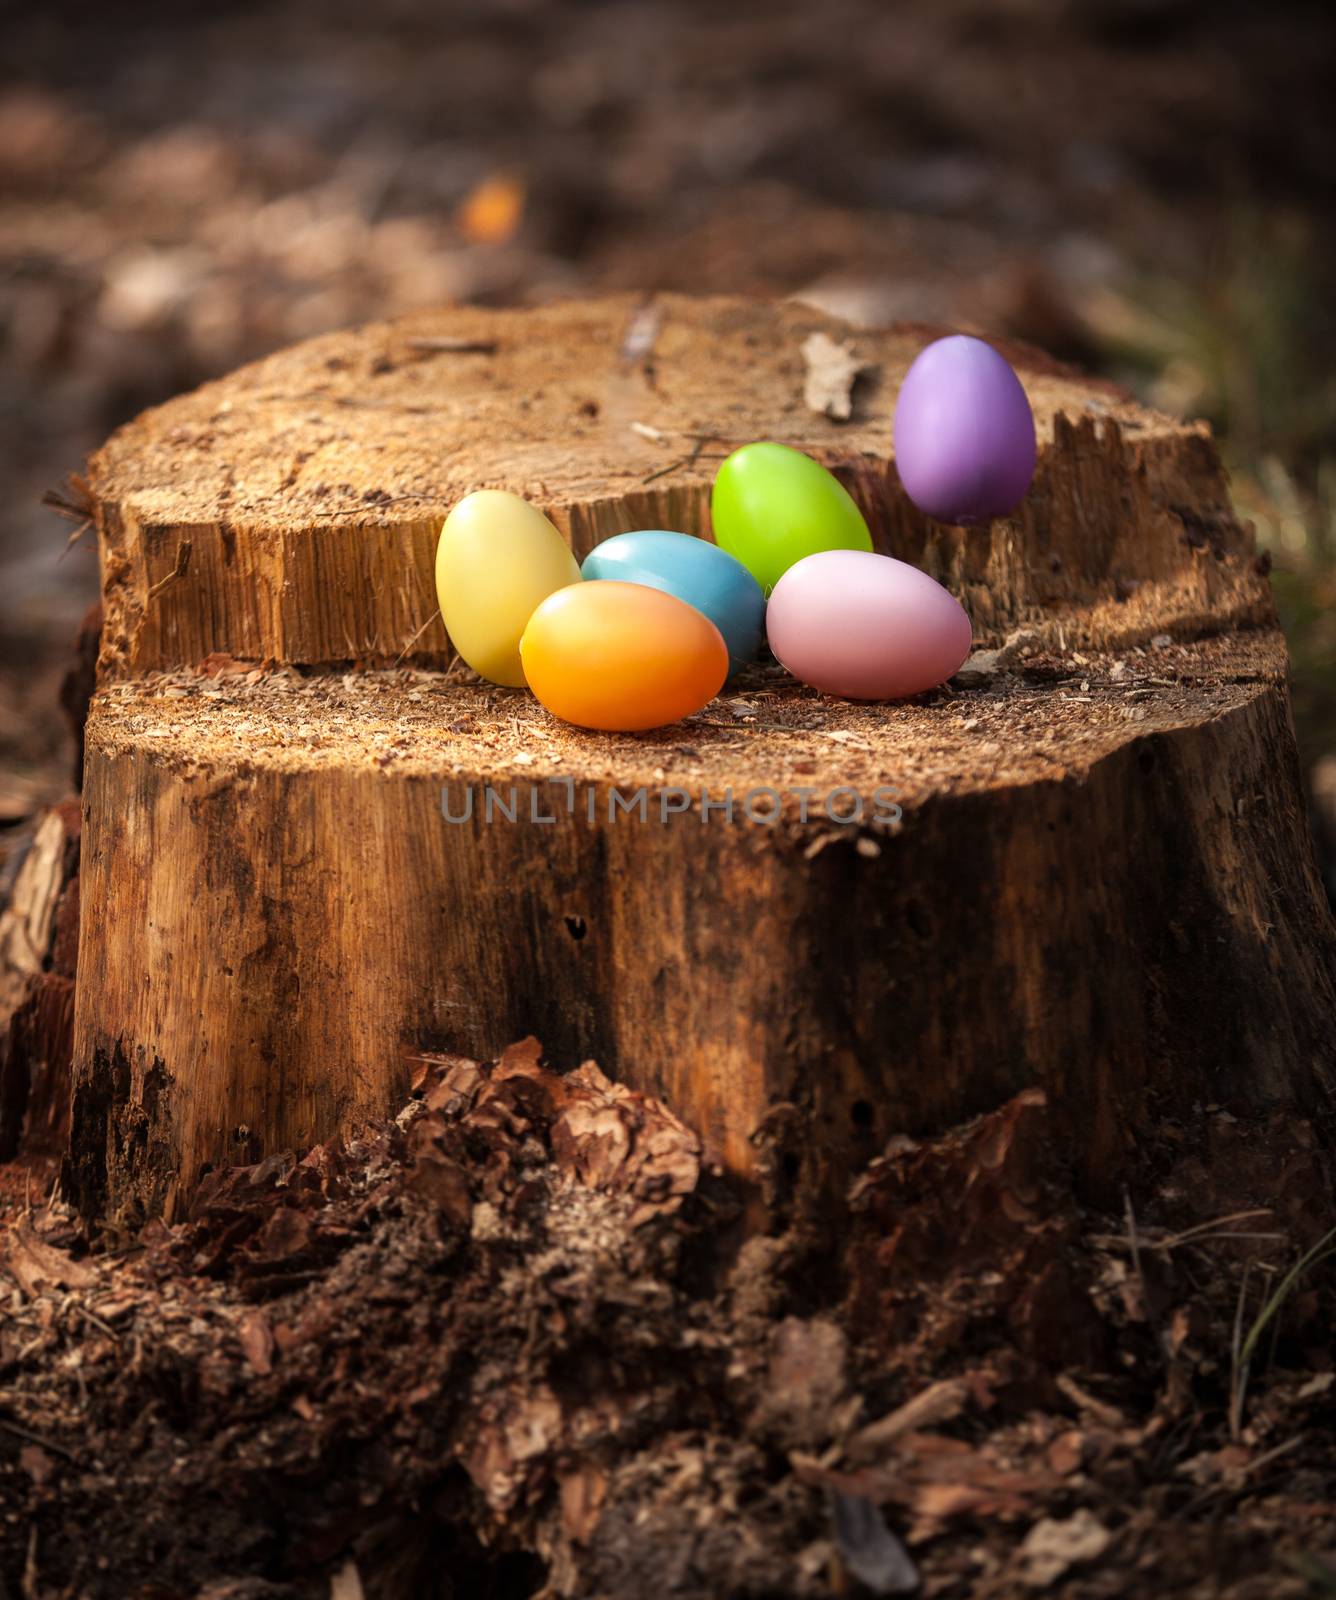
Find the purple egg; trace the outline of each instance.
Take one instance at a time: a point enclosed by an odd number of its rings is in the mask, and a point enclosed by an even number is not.
[[[901,387],[894,419],[894,452],[901,481],[912,502],[931,518],[957,524],[981,522],[1010,513],[1026,495],[1036,464],[1036,440],[1033,416],[1024,389],[1009,363],[985,341],[959,334],[939,340],[926,347],[913,362]]]

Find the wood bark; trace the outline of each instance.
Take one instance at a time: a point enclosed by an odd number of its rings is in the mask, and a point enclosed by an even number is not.
[[[90,473],[105,567],[102,686],[89,715],[74,1126],[66,1185],[90,1216],[177,1215],[206,1169],[315,1141],[395,1110],[421,1050],[488,1055],[529,1032],[563,1065],[592,1055],[613,1076],[662,1098],[703,1137],[706,1153],[777,1206],[838,1187],[893,1135],[941,1129],[1037,1083],[1082,1153],[1082,1184],[1108,1194],[1152,1123],[1201,1101],[1298,1105],[1321,1120],[1332,1106],[1333,933],[1305,834],[1281,642],[1266,582],[1204,426],[1176,423],[1025,351],[1011,351],[1035,406],[1042,450],[1034,490],[1017,517],[969,530],[925,522],[898,490],[888,425],[900,377],[928,330],[857,334],[797,306],[667,299],[648,311],[622,300],[523,313],[454,311],[316,340],[147,414],[108,443]],[[809,692],[763,664],[693,720],[650,735],[616,737],[563,728],[528,698],[453,673],[431,594],[431,546],[449,503],[478,485],[511,487],[544,505],[581,554],[604,536],[643,525],[708,533],[708,488],[721,450],[754,437],[782,437],[830,462],[861,502],[880,548],[925,566],[966,601],[981,644],[1004,648],[972,681],[899,706],[849,706]],[[847,425],[804,408],[801,344],[823,330],[873,366]]]
[[[79,913],[80,806],[73,798],[49,809],[38,819],[0,916],[0,1160],[57,1158],[63,1153],[69,1130],[70,1086]]]

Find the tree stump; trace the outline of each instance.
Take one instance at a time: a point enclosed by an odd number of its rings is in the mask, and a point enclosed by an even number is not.
[[[118,433],[91,463],[106,616],[98,692],[88,717],[74,1119],[66,1186],[90,1217],[176,1216],[208,1168],[323,1139],[395,1110],[421,1051],[489,1055],[528,1032],[561,1064],[593,1056],[612,1076],[666,1099],[723,1167],[770,1197],[842,1184],[894,1134],[936,1130],[1039,1084],[1082,1152],[1082,1183],[1095,1192],[1117,1184],[1150,1121],[1206,1100],[1330,1110],[1334,939],[1303,819],[1281,640],[1262,563],[1236,520],[1208,429],[1156,414],[1025,349],[1008,349],[1035,407],[1041,454],[1032,493],[1016,516],[969,530],[925,521],[899,491],[889,421],[905,367],[935,329],[856,333],[804,307],[667,297],[647,307],[622,299],[528,311],[453,310],[315,339],[147,413]],[[644,736],[593,735],[555,723],[525,692],[497,689],[453,667],[431,589],[435,535],[452,502],[477,486],[510,488],[543,506],[581,556],[604,536],[645,526],[709,535],[708,489],[721,454],[754,437],[792,442],[830,465],[858,499],[880,549],[922,566],[963,599],[987,656],[953,684],[908,704],[852,706],[811,692],[760,664],[694,719]],[[807,409],[801,345],[819,330],[870,363],[846,424]]]

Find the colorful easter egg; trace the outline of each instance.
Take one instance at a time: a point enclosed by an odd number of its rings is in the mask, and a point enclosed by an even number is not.
[[[1036,462],[1036,438],[1032,410],[1020,381],[1008,362],[986,342],[967,336],[951,336],[928,345],[912,363],[900,390],[893,424],[895,461],[905,491],[920,510],[939,520],[963,525],[1003,516],[1015,509],[1029,488]]]
[[[768,594],[785,571],[796,562],[816,552],[839,549],[871,551],[872,545],[866,522],[851,496],[831,473],[801,452],[773,442],[756,442],[736,450],[722,463],[715,480],[710,505],[715,543],[742,563]]]
[[[744,566],[734,557],[710,542],[675,531],[643,530],[617,535],[602,542],[584,560],[581,571],[585,580],[619,580],[641,584],[671,594],[702,612],[720,631],[728,648],[731,671],[735,671],[754,658],[763,637],[765,604],[761,588]]]
[[[859,700],[900,698],[917,694],[945,681],[960,667],[971,649],[971,627],[967,614],[951,593],[919,569],[890,557],[859,551],[830,551],[813,555],[793,565],[777,583],[767,608],[767,635],[776,658],[799,680],[828,693]]]
[[[700,709],[720,691],[728,672],[728,651],[719,629],[700,611],[661,589],[621,581],[601,580],[580,583],[551,594],[535,609],[519,645],[528,684],[541,703],[557,717],[583,727],[611,731],[640,731],[673,722]]]
[[[522,686],[526,682],[519,654],[519,640],[536,606],[555,590],[580,581],[580,567],[557,529],[539,510],[515,494],[497,490],[477,490],[458,502],[445,519],[436,549],[435,578],[438,603],[451,643],[465,662],[482,676],[501,685]]]

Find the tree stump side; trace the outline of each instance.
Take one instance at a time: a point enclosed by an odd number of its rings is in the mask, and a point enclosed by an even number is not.
[[[75,1151],[86,1208],[175,1213],[204,1168],[271,1152],[390,1113],[406,1093],[409,1057],[425,1048],[494,1053],[508,1036],[536,1033],[558,1063],[592,1057],[682,1114],[725,1168],[755,1180],[767,1162],[800,1188],[841,1182],[893,1134],[936,1130],[1039,1082],[1077,1133],[1094,1189],[1114,1185],[1149,1118],[1206,1097],[1258,1104],[1289,1098],[1320,1114],[1331,1088],[1331,931],[1304,837],[1279,638],[1262,633],[1156,653],[1144,699],[1106,656],[1083,665],[1088,696],[1033,678],[912,708],[833,708],[800,692],[752,690],[766,723],[707,721],[652,739],[604,741],[559,728],[515,697],[428,677],[233,681],[220,692],[187,680],[101,696],[90,719],[84,893],[92,908],[82,947]],[[865,826],[797,816],[797,790],[866,797]],[[789,795],[781,822],[749,821],[737,800],[764,787]],[[879,824],[868,796],[894,788],[904,819]],[[694,795],[690,811],[662,813],[668,788]]]

